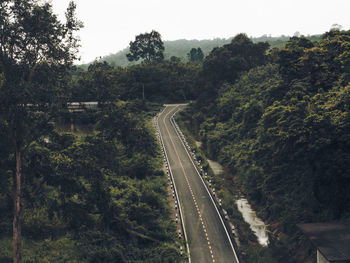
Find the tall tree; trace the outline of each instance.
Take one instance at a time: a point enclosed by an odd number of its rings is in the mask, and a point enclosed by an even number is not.
[[[89,65],[88,70],[82,73],[79,78],[76,86],[73,90],[74,99],[78,101],[98,101],[99,105],[116,100],[118,96],[118,92],[117,88],[116,81],[117,74],[113,67],[106,62],[100,62],[96,61]]]
[[[62,23],[53,13],[51,3],[35,0],[20,1],[16,0],[2,0],[0,4],[0,29],[1,33],[0,44],[0,62],[3,72],[3,84],[0,90],[0,117],[6,124],[12,141],[15,154],[16,164],[14,179],[14,208],[13,231],[13,262],[21,263],[21,217],[22,213],[21,200],[21,159],[23,151],[29,143],[45,132],[45,124],[47,124],[47,113],[59,105],[64,93],[61,88],[67,73],[74,60],[77,59],[78,39],[74,33],[82,27],[81,22],[76,19],[75,14],[76,5],[71,1],[66,12],[66,22]]]
[[[218,48],[214,48],[205,58],[203,62],[203,68],[199,76],[199,81],[201,82],[200,87],[197,92],[202,99],[197,100],[197,104],[209,106],[214,104],[208,104],[209,100],[211,102],[218,96],[218,92],[222,84],[226,82],[230,83],[234,83],[242,73],[251,69],[257,66],[264,65],[267,61],[267,56],[266,52],[270,45],[266,42],[255,43],[245,34],[242,33],[235,36],[230,43]],[[214,112],[211,108],[208,112]]]
[[[147,62],[160,61],[164,59],[164,54],[163,56],[164,49],[164,45],[161,39],[161,35],[156,31],[153,30],[149,33],[141,34],[135,37],[135,41],[130,41],[130,52],[126,55],[129,61],[139,61],[137,60],[142,59]]]
[[[204,58],[204,56],[203,52],[199,46],[196,50],[196,48],[192,48],[188,54],[187,54],[189,61],[194,62],[202,62]]]

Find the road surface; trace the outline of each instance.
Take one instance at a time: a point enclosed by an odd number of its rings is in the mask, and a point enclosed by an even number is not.
[[[173,114],[184,105],[167,105],[158,118],[158,124],[169,163],[169,169],[171,169],[177,190],[180,204],[183,215],[183,219],[188,241],[191,263],[214,263],[238,263],[237,257],[231,242],[225,229],[221,218],[216,207],[195,167],[178,134],[170,119]]]

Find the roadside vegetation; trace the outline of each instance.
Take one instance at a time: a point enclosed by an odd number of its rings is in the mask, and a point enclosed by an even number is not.
[[[181,262],[186,259],[180,253],[180,244],[176,234],[175,222],[170,217],[167,188],[168,183],[163,171],[162,159],[151,124],[151,117],[162,108],[160,104],[147,102],[133,90],[129,91],[130,86],[140,87],[146,77],[153,77],[145,84],[145,95],[161,92],[152,90],[159,81],[156,75],[149,75],[146,65],[139,65],[134,74],[129,71],[117,78],[119,82],[114,82],[116,71],[106,63],[94,63],[87,72],[74,71],[73,62],[77,57],[79,43],[76,33],[83,25],[75,16],[75,5],[72,1],[68,6],[65,22],[61,22],[52,12],[51,4],[43,1],[17,1],[7,0],[0,3],[1,10],[0,15],[3,38],[0,43],[0,135],[0,262],[159,262]],[[74,109],[66,107],[72,102],[90,101],[98,101],[96,109]],[[173,77],[160,88],[177,79]],[[68,132],[72,122],[76,127]],[[158,102],[165,98],[160,94]],[[162,68],[160,64],[157,69],[161,72]],[[168,68],[164,74],[172,72]],[[184,99],[180,91],[179,99]],[[138,73],[144,74],[138,79]],[[172,96],[177,93],[173,90]]]
[[[270,226],[273,237],[271,247],[275,258],[280,262],[304,262],[309,259],[309,247],[296,227],[296,223],[329,221],[349,218],[350,208],[350,197],[347,190],[350,180],[348,168],[350,158],[349,145],[349,75],[349,54],[350,35],[349,31],[332,30],[321,36],[319,41],[314,42],[302,37],[292,37],[282,49],[274,49],[267,53],[263,48],[256,53],[251,53],[253,43],[234,38],[232,43],[214,51],[204,60],[203,65],[202,91],[196,101],[182,114],[182,118],[189,128],[203,143],[202,147],[210,158],[224,165],[262,217]],[[224,53],[226,58],[220,58]],[[259,58],[262,60],[250,61]]]
[[[162,170],[162,160],[150,122],[150,118],[145,118],[143,112],[130,102],[123,104],[111,104],[95,113],[96,122],[91,123],[94,127],[93,131],[80,136],[70,133],[58,133],[53,125],[45,136],[31,143],[26,150],[23,160],[23,174],[25,174],[23,200],[24,209],[22,230],[23,236],[23,262],[180,262],[181,256],[175,230],[175,222],[169,218],[170,210],[167,198],[167,180]],[[1,146],[2,164],[2,178],[0,203],[1,215],[0,262],[12,262],[11,229],[12,224],[11,178],[13,158],[10,147],[4,147],[7,140],[2,140]],[[77,120],[77,128],[81,121]]]
[[[248,223],[245,222],[241,213],[238,209],[236,202],[236,198],[241,195],[240,185],[236,182],[230,171],[226,168],[219,174],[214,173],[209,164],[206,151],[202,147],[199,137],[195,138],[195,133],[189,130],[190,126],[188,124],[187,119],[184,119],[183,114],[179,113],[176,118],[176,120],[179,126],[191,148],[195,153],[196,159],[201,161],[201,165],[206,174],[205,179],[211,182],[212,188],[215,188],[216,195],[221,201],[218,205],[227,212],[230,221],[235,227],[235,237],[236,246],[241,259],[245,262],[277,263],[276,259],[272,257],[272,253],[270,248],[261,246],[258,242],[257,238],[251,229]]]
[[[22,1],[5,0],[0,3],[0,15],[3,38],[0,43],[0,262],[180,262],[185,260],[180,254],[174,223],[171,219],[167,193],[167,181],[162,170],[162,159],[149,121],[163,103],[192,102],[180,116],[185,126],[202,145],[203,154],[225,166],[225,182],[219,192],[223,199],[223,205],[238,222],[242,222],[234,206],[232,195],[237,189],[245,194],[259,214],[270,225],[271,243],[268,250],[258,247],[248,230],[242,235],[248,239],[243,241],[249,262],[312,262],[308,244],[296,227],[297,223],[337,220],[350,217],[349,169],[350,163],[350,85],[350,32],[335,28],[320,36],[283,38],[275,40],[267,37],[255,42],[245,34],[239,34],[231,39],[213,42],[187,42],[170,56],[158,32],[153,31],[136,37],[126,58],[132,63],[126,68],[103,60],[95,61],[85,68],[73,66],[79,47],[77,32],[83,25],[75,16],[76,5],[72,1],[68,6],[65,22],[58,21],[49,3],[34,0]],[[97,101],[97,108],[74,111],[68,108],[69,102],[82,102]],[[148,41],[146,49],[141,44]],[[76,127],[70,132],[72,122]]]
[[[191,61],[190,57],[188,56],[192,48],[198,49],[199,47],[206,57],[214,48],[219,47],[228,44],[232,41],[233,37],[225,39],[219,38],[203,40],[189,40],[183,39],[171,41],[164,41],[164,59],[170,61],[175,58],[184,63]],[[129,48],[125,48],[125,49],[114,54],[102,57],[100,61],[105,61],[109,64],[115,67],[129,67],[138,63],[134,61],[130,62],[125,55],[129,52]],[[252,37],[251,39],[254,43],[263,42],[268,42],[271,49],[276,48],[280,48],[284,46],[290,38],[290,36],[284,36],[274,37],[265,35],[258,37]],[[314,35],[305,37],[312,41],[316,41],[320,39],[320,35]],[[86,70],[91,63],[78,66]],[[295,36],[296,35],[301,35],[296,32]]]

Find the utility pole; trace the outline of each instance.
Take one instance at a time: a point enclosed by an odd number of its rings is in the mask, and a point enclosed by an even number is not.
[[[144,87],[144,83],[142,83],[142,97],[143,101],[145,98]]]

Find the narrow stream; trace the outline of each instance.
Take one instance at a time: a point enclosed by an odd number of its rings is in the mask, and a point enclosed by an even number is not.
[[[248,202],[248,200],[244,198],[239,198],[241,199],[236,200],[236,202],[238,209],[241,213],[246,223],[247,222],[250,226],[250,227],[257,237],[258,238],[258,242],[263,246],[268,246],[269,241],[268,240],[268,236],[266,230],[266,226],[263,221],[256,216],[256,212],[253,210]]]
[[[248,202],[248,200],[243,197],[237,197],[236,203],[238,209],[241,213],[245,222],[247,222],[257,238],[259,243],[263,246],[267,246],[269,242],[265,224],[262,220],[258,218],[255,211],[253,210]],[[208,162],[215,175],[220,175],[223,171],[223,170],[222,166],[218,163],[208,159]]]

